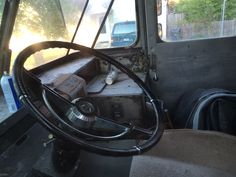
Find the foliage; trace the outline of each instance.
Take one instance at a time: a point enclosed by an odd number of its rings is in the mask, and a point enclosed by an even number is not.
[[[21,32],[19,31],[23,30],[24,26],[29,30],[32,31],[36,31],[42,33],[43,28],[40,26],[42,19],[40,17],[39,13],[33,8],[29,2],[25,1],[23,1],[20,5],[19,7],[18,14],[16,21],[16,31],[17,31]]]
[[[60,1],[64,15],[65,21],[70,23],[71,24],[77,25],[79,19],[81,15],[81,13],[85,5],[86,1],[87,0],[60,0]]]
[[[173,0],[168,0],[168,9],[169,13],[175,13],[176,9],[177,2]]]
[[[0,1],[0,21],[1,23],[2,14],[4,9],[5,1],[1,0],[3,1]]]
[[[54,39],[65,36],[67,31],[66,32],[66,27],[63,14],[62,13],[59,2],[58,0],[53,0],[47,1],[49,0],[25,0],[20,3],[18,14],[16,21],[17,21],[16,26],[16,31],[22,32],[22,29],[26,28],[31,31],[47,36],[50,39]]]
[[[185,20],[190,23],[207,23],[213,21],[221,21],[223,0],[180,0],[179,3],[176,3],[175,10],[176,13],[183,13],[185,16]],[[236,18],[236,0],[226,0],[225,15],[225,20],[230,20],[234,18]]]

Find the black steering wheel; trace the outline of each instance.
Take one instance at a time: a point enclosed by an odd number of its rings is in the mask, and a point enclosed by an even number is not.
[[[34,44],[24,49],[17,57],[14,64],[13,73],[15,86],[20,100],[28,107],[41,123],[44,126],[56,136],[69,141],[78,145],[83,149],[102,154],[111,155],[136,155],[148,150],[156,144],[160,139],[164,130],[164,126],[162,120],[163,112],[159,102],[155,98],[151,92],[146,86],[145,83],[130,70],[123,65],[112,58],[96,50],[87,47],[72,43],[56,41],[47,41]],[[146,97],[151,104],[153,108],[155,116],[155,122],[151,129],[142,128],[129,123],[125,124],[121,124],[113,120],[104,118],[99,116],[96,110],[96,104],[88,98],[79,98],[72,101],[67,100],[55,91],[44,84],[29,71],[24,68],[24,63],[30,56],[36,52],[52,48],[60,48],[77,50],[78,52],[62,57],[70,59],[71,56],[78,58],[81,53],[92,55],[99,59],[107,62],[114,66],[129,76],[143,91]],[[101,141],[110,141],[128,139],[131,138],[141,140],[133,145],[127,148],[124,147],[120,148],[107,147],[100,144]],[[26,76],[32,78],[39,85],[36,99],[32,94],[33,90],[29,87]],[[50,97],[58,103],[60,109],[70,110],[70,113],[62,113],[55,108],[55,104],[50,103]],[[96,130],[102,130],[108,129],[113,133],[101,133]],[[72,120],[76,120],[76,125]],[[143,136],[142,140],[139,139]]]

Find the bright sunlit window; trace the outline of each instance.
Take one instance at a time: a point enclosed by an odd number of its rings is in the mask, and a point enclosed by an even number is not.
[[[12,66],[17,55],[23,49],[31,44],[38,42],[50,40],[55,40],[70,41],[74,32],[74,30],[80,17],[82,9],[84,5],[86,0],[75,1],[67,0],[57,1],[59,0],[22,0],[20,3],[18,12],[14,28],[12,37],[10,43],[10,48],[12,51],[11,66]],[[56,59],[63,54],[65,55],[66,51],[61,50],[59,51],[49,53],[42,52],[33,56],[27,64],[29,69],[33,66],[37,66],[45,63],[52,58]]]
[[[236,36],[236,0],[157,0],[157,7],[158,27],[159,27],[158,31],[162,33],[161,39],[165,41],[176,41],[187,40],[202,39],[223,37],[232,36]]]
[[[74,34],[86,2],[86,0],[21,0],[10,44],[10,48],[12,51],[11,66],[12,66],[17,55],[23,49],[31,44],[38,42],[50,40],[66,41],[70,42]],[[137,33],[135,9],[135,0],[115,0],[112,7],[94,47],[97,48],[126,47],[131,45],[136,41]],[[91,47],[94,42],[97,33],[101,25],[111,0],[90,0],[86,9],[86,10],[73,42],[90,47]],[[58,51],[54,50],[49,52],[40,52],[31,57],[26,67],[31,68],[46,63],[51,60],[65,55],[67,51],[60,50]]]

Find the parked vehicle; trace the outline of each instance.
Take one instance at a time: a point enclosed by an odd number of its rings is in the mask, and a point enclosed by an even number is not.
[[[127,21],[123,22],[119,22],[114,24],[111,35],[111,46],[114,47],[121,47],[128,46],[132,45],[135,41],[137,36],[136,26],[136,22],[134,21]]]

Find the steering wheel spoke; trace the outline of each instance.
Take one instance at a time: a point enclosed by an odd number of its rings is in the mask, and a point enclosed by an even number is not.
[[[125,131],[127,132],[126,137],[127,138],[132,138],[136,136],[137,135],[139,135],[139,138],[144,139],[148,139],[153,133],[153,131],[148,129],[142,128],[138,126],[136,126],[131,123],[126,123],[122,124],[110,119],[109,119],[99,116],[100,117],[96,117],[97,121],[97,126],[106,129],[108,129],[121,131],[122,129],[123,133]]]
[[[91,123],[91,126],[89,126],[90,132],[103,132],[103,134],[113,134],[109,136],[101,136],[102,139],[108,139],[112,140],[116,139],[127,138],[135,136],[135,134],[139,134],[141,138],[147,138],[151,136],[153,132],[149,130],[135,126],[130,123],[126,124],[122,124],[110,119],[99,116],[96,114],[94,118],[94,122]],[[42,84],[43,92],[43,98],[45,103],[55,117],[58,117],[50,104],[48,99],[46,97],[46,92],[48,92],[47,96],[48,95],[51,95],[51,100],[54,100],[55,103],[57,103],[57,107],[63,111],[66,117],[66,112],[70,109],[76,107],[75,103],[71,102],[63,97],[55,91],[51,89],[46,85]],[[82,124],[81,128],[85,130],[89,128],[88,127],[84,126],[83,128],[83,123],[79,122]]]
[[[54,90],[52,89],[48,86],[44,84],[41,85],[43,91],[42,93],[45,97],[49,98],[48,101],[49,104],[49,100],[53,100],[54,104],[55,104],[61,109],[64,111],[69,109],[70,107],[74,106],[74,104],[62,96]],[[45,99],[44,100],[45,102]]]
[[[99,140],[112,140],[119,139],[123,137],[129,133],[130,129],[129,127],[126,127],[114,122],[105,120],[98,117],[94,114],[94,120],[89,120],[90,117],[82,114],[77,108],[78,106],[73,101],[71,102],[63,97],[55,91],[51,89],[47,86],[42,84],[43,90],[42,94],[44,102],[49,110],[57,120],[58,121],[63,124],[67,123],[66,125],[77,132],[79,131],[85,133],[83,133],[87,138]],[[56,107],[61,110],[63,110],[64,115],[62,116],[54,109],[48,98],[48,94],[49,95],[51,96],[51,100],[54,100],[54,104],[58,103],[57,104]],[[94,135],[94,132],[103,132],[103,135]]]

